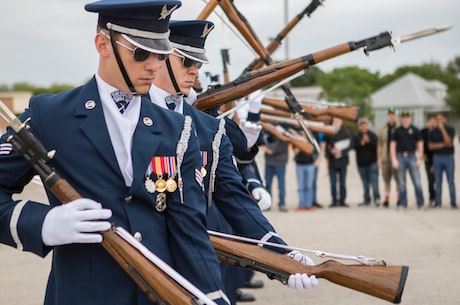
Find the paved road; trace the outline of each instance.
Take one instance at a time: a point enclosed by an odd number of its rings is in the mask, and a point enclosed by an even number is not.
[[[418,305],[431,305],[436,304],[451,305],[460,304],[460,210],[451,210],[448,206],[447,189],[444,190],[444,206],[439,210],[416,210],[412,186],[409,187],[409,208],[403,211],[395,209],[394,199],[389,209],[377,209],[373,207],[358,207],[357,203],[361,200],[362,191],[352,154],[348,177],[348,201],[350,208],[318,209],[313,212],[294,212],[297,201],[294,165],[291,161],[288,165],[288,184],[287,204],[290,210],[287,214],[280,212],[275,207],[266,214],[277,230],[289,244],[304,248],[353,255],[363,255],[384,259],[390,265],[407,265],[410,269],[401,304]],[[50,257],[43,259],[29,253],[22,253],[0,245],[0,260],[2,264],[0,275],[0,305],[37,305],[43,302],[44,289],[49,268]],[[388,302],[321,280],[319,287],[308,291],[293,291],[275,281],[268,280],[263,274],[257,273],[256,277],[264,280],[265,288],[250,291],[256,295],[257,299],[254,305],[279,304],[366,305],[390,304]],[[328,177],[322,166],[319,175],[319,201],[327,206],[330,201]],[[23,198],[39,198],[44,196],[35,185],[30,185],[22,195]],[[317,264],[324,260],[311,256]],[[456,160],[460,160],[459,155],[458,142]],[[422,183],[426,183],[425,176],[422,172]],[[456,173],[458,178],[460,173],[457,165]],[[263,163],[263,157],[259,161]]]

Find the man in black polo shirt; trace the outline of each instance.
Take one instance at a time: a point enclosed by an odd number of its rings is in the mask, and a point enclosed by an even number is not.
[[[400,116],[401,118],[401,125],[395,131],[391,139],[390,146],[390,154],[393,166],[397,171],[399,183],[399,191],[400,199],[399,206],[407,209],[406,171],[408,171],[414,186],[417,204],[418,209],[424,206],[424,201],[420,173],[418,167],[422,164],[423,158],[423,141],[420,131],[415,126],[411,124],[411,114],[407,111],[403,111]]]
[[[454,151],[453,140],[455,136],[455,131],[452,126],[445,124],[446,120],[445,116],[441,113],[436,114],[437,127],[429,132],[428,137],[428,148],[433,151],[433,162],[435,181],[435,207],[440,207],[442,199],[442,173],[445,171],[449,188],[451,208],[457,208],[456,201],[456,197],[454,177],[454,169],[455,165],[454,158]]]
[[[428,137],[431,130],[435,129],[437,125],[437,121],[435,115],[429,115],[427,119],[427,123],[425,127],[420,130],[424,144],[423,149],[424,153],[424,157],[425,169],[428,182],[429,198],[429,206],[435,206],[435,180],[433,162],[433,152],[428,146]]]

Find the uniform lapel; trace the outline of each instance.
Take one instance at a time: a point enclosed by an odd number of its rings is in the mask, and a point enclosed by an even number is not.
[[[160,115],[157,111],[161,109],[153,104],[151,101],[144,97],[142,97],[141,106],[141,112],[139,121],[133,137],[132,157],[133,159],[133,183],[132,188],[135,188],[140,185],[144,185],[145,174],[149,164],[153,156],[165,155],[159,151],[160,143],[166,139],[161,138],[162,132],[161,128],[169,128],[166,126],[161,126],[161,122]]]
[[[104,160],[106,161],[107,165],[121,175],[106,125],[101,102],[99,95],[95,78],[93,78],[89,83],[82,88],[82,100],[77,107],[75,116],[84,118],[80,126],[81,131],[94,146]]]

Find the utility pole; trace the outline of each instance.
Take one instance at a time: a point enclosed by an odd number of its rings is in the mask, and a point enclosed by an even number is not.
[[[288,10],[288,1],[290,0],[284,0],[284,24],[287,25],[289,21]],[[285,56],[285,60],[288,60],[289,58],[289,38],[287,37],[284,38]]]

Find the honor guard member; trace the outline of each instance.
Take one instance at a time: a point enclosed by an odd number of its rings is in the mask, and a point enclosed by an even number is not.
[[[180,113],[191,116],[196,127],[199,140],[203,169],[201,173],[204,177],[204,188],[209,209],[208,216],[209,226],[225,228],[222,215],[231,228],[226,228],[226,231],[231,230],[237,234],[259,240],[285,244],[265,217],[258,206],[249,196],[243,183],[241,176],[233,163],[232,156],[233,147],[225,133],[225,121],[217,119],[193,107],[184,101],[184,96],[188,95],[202,65],[208,62],[205,52],[204,46],[207,35],[214,27],[213,23],[208,21],[194,20],[181,21],[173,20],[170,24],[170,40],[174,50],[162,64],[153,82],[150,92],[152,102]],[[317,285],[317,277],[299,274],[290,276],[289,287],[302,289]],[[299,255],[302,259],[311,261],[307,256]],[[276,249],[277,251],[284,252],[284,250]],[[233,291],[225,291],[229,294]]]
[[[23,251],[29,251],[43,257],[53,250],[52,266],[49,277],[44,304],[88,305],[115,304],[152,304],[148,298],[105,250],[99,244],[102,240],[101,232],[109,229],[113,223],[127,230],[146,247],[219,304],[229,304],[223,292],[220,267],[206,231],[206,206],[199,172],[201,165],[198,143],[189,118],[154,105],[148,98],[149,89],[160,64],[172,50],[168,37],[169,33],[168,25],[171,14],[182,4],[179,0],[102,0],[85,5],[85,10],[99,14],[95,45],[100,58],[96,75],[83,86],[55,95],[41,95],[32,97],[28,109],[19,117],[23,121],[29,118],[30,130],[48,150],[56,150],[56,156],[50,163],[76,190],[83,198],[63,204],[48,191],[49,206],[31,200],[15,201],[11,196],[15,193],[20,193],[37,173],[21,155],[11,150],[2,149],[0,156],[0,242]],[[168,188],[154,182],[170,180],[175,187]],[[1,139],[2,148],[7,146],[8,131]]]

